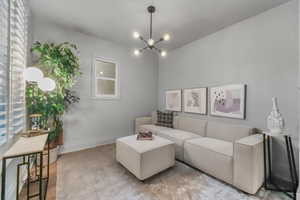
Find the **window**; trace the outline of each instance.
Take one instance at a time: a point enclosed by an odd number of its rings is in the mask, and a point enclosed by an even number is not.
[[[95,85],[95,96],[99,98],[115,99],[119,98],[119,90],[118,69],[118,65],[114,62],[98,58],[96,58],[94,64]]]
[[[9,55],[8,57],[9,51],[9,6],[9,0],[0,0],[0,145],[6,142],[7,141],[8,123],[7,117],[8,115],[8,106],[9,98],[8,100],[9,95],[8,90],[9,92],[8,76],[9,78]]]
[[[23,71],[26,65],[27,33],[27,12],[25,4],[26,0],[0,0],[0,145],[6,143],[9,137],[22,131],[25,126],[25,82],[23,78]]]

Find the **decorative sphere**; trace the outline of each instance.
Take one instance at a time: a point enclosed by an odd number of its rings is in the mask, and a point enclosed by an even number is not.
[[[25,69],[24,72],[24,77],[26,81],[34,82],[38,82],[43,79],[43,74],[41,70],[35,67],[29,67]]]
[[[54,90],[56,86],[55,81],[49,78],[43,78],[42,80],[38,82],[38,85],[41,90],[45,91],[45,92]]]

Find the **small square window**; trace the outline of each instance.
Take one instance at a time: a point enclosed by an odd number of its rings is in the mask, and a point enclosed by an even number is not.
[[[115,99],[119,98],[119,87],[118,66],[116,62],[109,61],[104,59],[96,58],[94,62],[94,75],[95,97],[99,98],[108,99]]]
[[[115,81],[113,80],[109,80],[97,79],[97,94],[108,95],[114,95],[115,93]]]
[[[116,68],[115,63],[113,63],[97,61],[96,64],[96,76],[99,77],[113,78],[114,80],[116,77]]]

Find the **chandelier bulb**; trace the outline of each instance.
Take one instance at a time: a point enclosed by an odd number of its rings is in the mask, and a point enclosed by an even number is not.
[[[136,55],[136,56],[140,55],[141,51],[140,53],[140,50],[136,49],[134,51],[134,55]]]
[[[162,57],[165,57],[167,54],[168,53],[164,50],[163,49],[160,53]]]
[[[133,35],[134,38],[137,39],[141,36],[140,35],[138,32],[134,32]]]
[[[169,34],[165,34],[163,37],[164,40],[166,41],[170,40],[170,35]]]
[[[153,46],[155,42],[151,37],[148,41],[148,45],[151,46]]]

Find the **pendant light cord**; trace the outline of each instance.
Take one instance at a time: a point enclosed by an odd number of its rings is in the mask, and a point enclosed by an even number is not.
[[[152,26],[153,22],[152,23],[153,19],[152,21],[152,14],[154,13],[150,13],[150,39],[152,39],[152,31],[153,33],[152,28],[153,24]],[[154,6],[154,0],[151,0],[151,6]]]
[[[150,13],[150,39],[152,39],[152,13]]]

